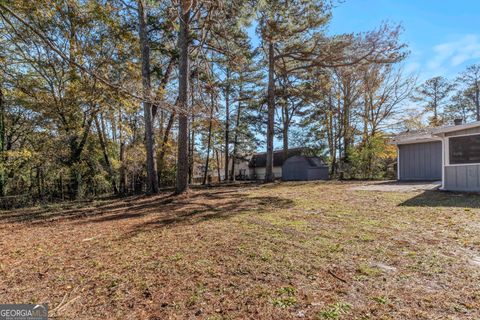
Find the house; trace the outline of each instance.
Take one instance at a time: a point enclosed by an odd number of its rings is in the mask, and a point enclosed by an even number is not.
[[[219,153],[219,158],[210,158],[209,166],[207,174],[207,182],[209,183],[223,181],[225,180],[225,170],[224,155],[221,153]],[[249,169],[249,163],[251,156],[245,155],[237,155],[234,160],[230,156],[228,166],[230,174],[232,167],[232,161],[235,161],[234,172],[235,170],[235,180],[244,180],[248,179]],[[200,163],[194,163],[193,178],[194,183],[199,184],[203,183],[205,172],[205,163],[204,162]]]
[[[244,180],[248,179],[249,171],[249,163],[251,159],[252,156],[243,155],[239,155],[235,157],[234,161],[234,171],[235,179],[238,180]],[[232,168],[232,158],[230,158],[229,163],[229,168]]]
[[[443,190],[457,191],[480,192],[480,121],[464,124],[456,120],[455,125],[436,128],[431,128],[419,131],[406,133],[396,136],[393,141],[397,146],[397,179],[401,181],[441,180]]]

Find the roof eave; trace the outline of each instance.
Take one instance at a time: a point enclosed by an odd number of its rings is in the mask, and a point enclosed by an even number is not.
[[[473,128],[480,127],[480,121],[476,121],[476,122],[466,124],[451,126],[442,128],[434,129],[432,133],[432,134],[436,136],[441,134],[446,133],[464,130]]]
[[[397,145],[428,142],[436,141],[439,139],[430,134],[425,134],[423,135],[416,135],[408,136],[401,138],[394,139],[391,144]]]

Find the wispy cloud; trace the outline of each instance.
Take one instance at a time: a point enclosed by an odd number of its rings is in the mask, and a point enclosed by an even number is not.
[[[433,47],[434,54],[432,59],[428,62],[427,67],[432,70],[437,70],[449,67],[455,67],[470,60],[476,59],[480,59],[480,37],[476,35],[470,34],[462,37],[454,41],[442,43]]]

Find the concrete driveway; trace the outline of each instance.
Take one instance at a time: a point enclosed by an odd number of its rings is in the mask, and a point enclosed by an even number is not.
[[[435,190],[441,187],[441,181],[437,181],[417,182],[409,182],[387,181],[382,181],[380,182],[366,182],[362,185],[358,185],[350,189],[353,190],[371,191],[390,192],[410,192],[430,190]]]

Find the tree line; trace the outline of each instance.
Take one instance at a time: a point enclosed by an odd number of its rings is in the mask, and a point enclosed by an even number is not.
[[[451,123],[454,119],[458,119],[465,123],[472,121],[480,121],[480,64],[474,64],[467,67],[457,76],[453,79],[448,79],[442,76],[438,76],[428,79],[418,87],[412,96],[412,100],[420,103],[423,108],[420,112],[427,115],[428,119],[428,124],[432,126],[438,126]]]
[[[384,175],[391,155],[385,130],[415,87],[415,78],[404,74],[400,65],[408,54],[406,46],[400,41],[401,27],[389,24],[380,25],[377,29],[360,33],[332,35],[327,30],[334,10],[332,2],[316,0],[234,0],[230,1],[70,0],[41,1],[33,5],[27,0],[2,0],[0,4],[0,195],[28,195],[46,199],[74,199],[102,194],[157,193],[161,187],[174,187],[178,194],[185,192],[192,183],[208,183],[212,175],[227,181],[235,180],[235,159],[260,149],[267,152],[266,182],[273,181],[272,167],[275,139],[282,142],[284,153],[293,145],[308,146],[329,163],[332,175],[350,178],[375,178]]]

